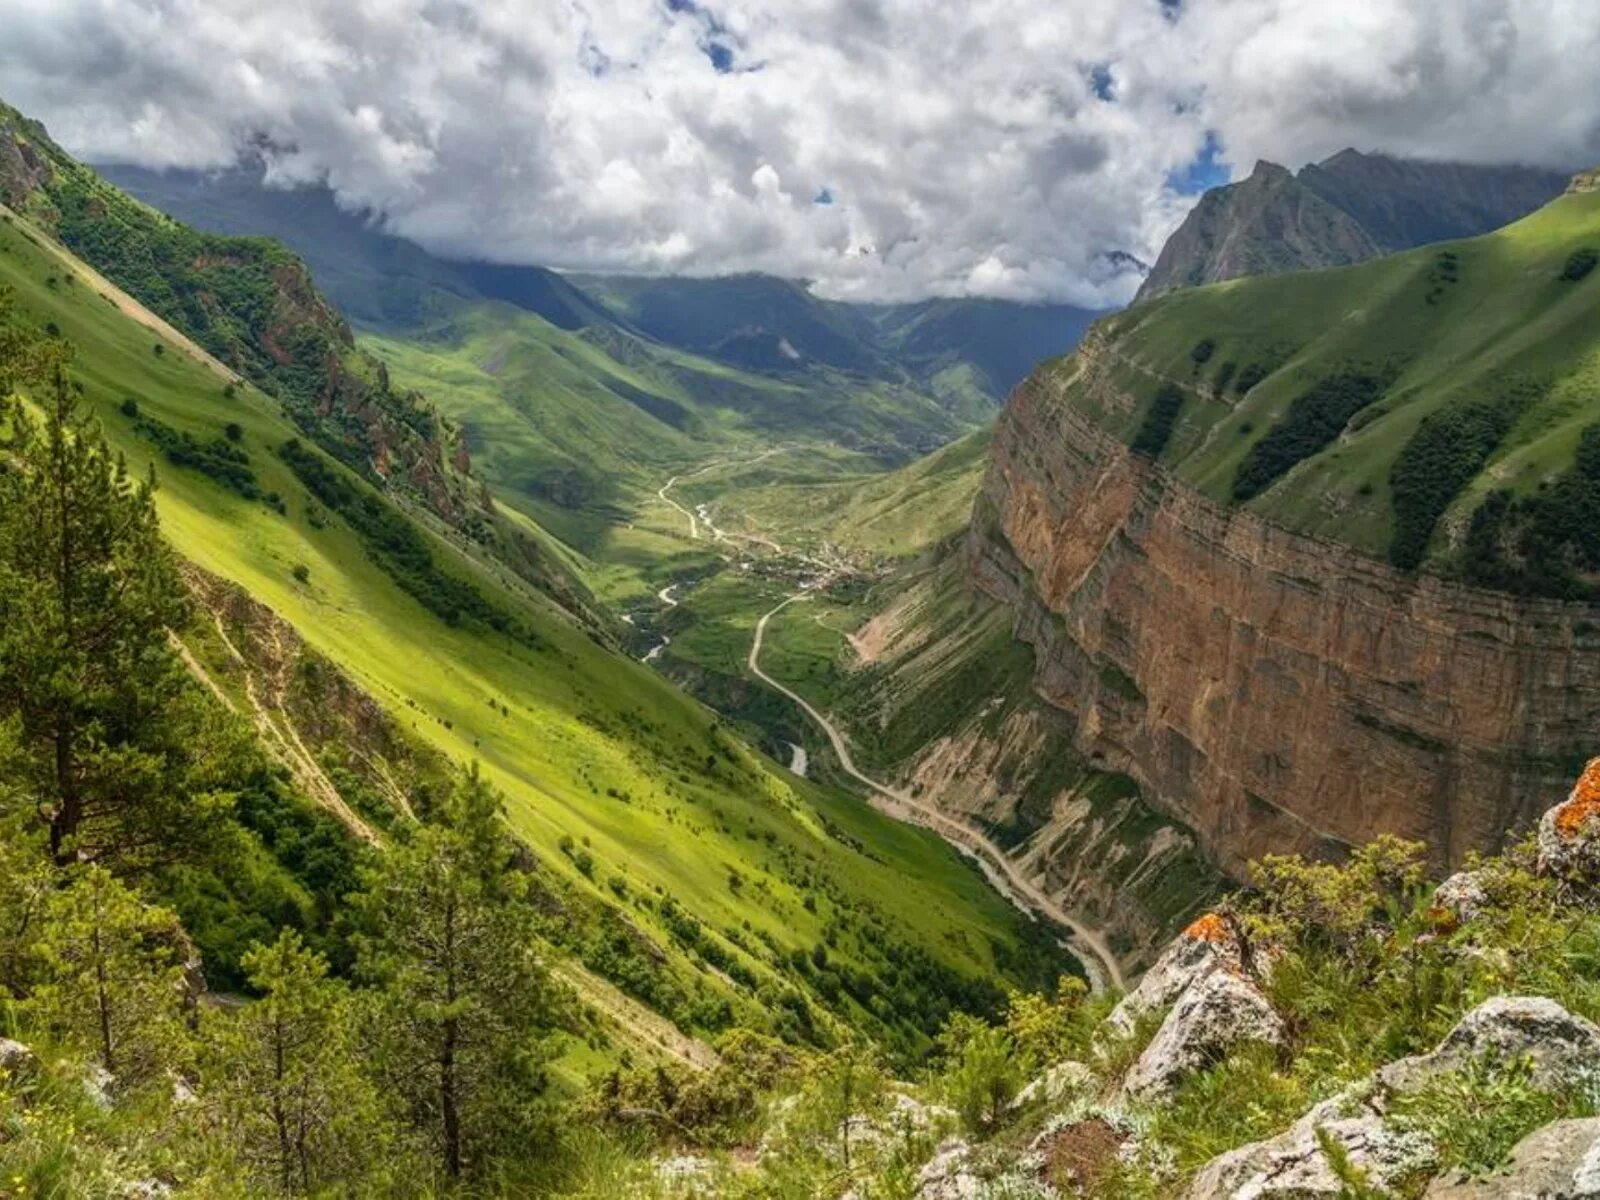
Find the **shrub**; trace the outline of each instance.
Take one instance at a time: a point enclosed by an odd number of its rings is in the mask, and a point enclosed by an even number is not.
[[[1461,557],[1462,572],[1474,583],[1524,594],[1564,599],[1590,599],[1600,596],[1600,589],[1586,576],[1600,570],[1600,423],[1583,431],[1573,467],[1534,495],[1519,497],[1501,489],[1489,494],[1472,516]]]
[[[1244,367],[1238,374],[1234,384],[1235,393],[1241,396],[1245,395],[1266,378],[1269,373],[1268,369],[1259,363],[1251,363]]]
[[[304,563],[296,563],[292,569],[292,574],[295,580],[303,585],[309,582],[310,575],[310,570]]]
[[[1197,370],[1212,358],[1216,348],[1214,340],[1208,337],[1203,339],[1192,348],[1190,356]]]
[[[1217,370],[1213,379],[1213,386],[1216,393],[1220,396],[1226,392],[1237,371],[1237,364],[1230,360],[1222,363]]]
[[[1235,500],[1248,500],[1264,491],[1298,463],[1320,452],[1334,441],[1355,414],[1378,397],[1385,385],[1376,375],[1348,373],[1326,377],[1293,401],[1285,417],[1252,447],[1241,464],[1232,490]]]
[[[1478,474],[1510,429],[1520,408],[1515,402],[1491,401],[1460,406],[1432,414],[1423,420],[1391,468],[1390,479],[1395,515],[1395,526],[1388,553],[1391,563],[1404,569],[1414,569],[1421,563],[1437,522],[1462,489]]]
[[[138,432],[160,448],[170,463],[199,471],[243,497],[252,500],[260,498],[259,486],[248,455],[241,449],[219,436],[203,443],[191,434],[147,416],[137,426]],[[126,403],[122,411],[128,414]]]
[[[1559,277],[1563,282],[1577,282],[1588,276],[1600,261],[1600,252],[1593,248],[1585,247],[1573,252],[1568,258]]]
[[[237,422],[229,422],[224,429],[224,433],[227,439],[231,442],[237,443],[241,441],[243,436],[243,429]]]
[[[1134,453],[1153,460],[1159,458],[1170,438],[1185,398],[1183,392],[1172,384],[1166,384],[1158,391],[1146,412],[1130,446]]]

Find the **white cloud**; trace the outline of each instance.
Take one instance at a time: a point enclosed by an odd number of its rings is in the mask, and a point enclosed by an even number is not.
[[[90,158],[202,167],[229,165],[243,145],[265,142],[281,181],[326,179],[348,205],[386,211],[396,228],[443,252],[584,269],[703,273],[756,270],[810,278],[828,295],[875,299],[971,293],[1101,304],[1125,299],[1134,281],[1106,256],[1117,249],[1150,260],[1189,202],[1165,186],[1214,132],[1227,160],[1245,172],[1257,156],[1297,165],[1346,147],[1486,161],[1526,160],[1567,167],[1600,160],[1600,92],[1588,78],[1600,54],[1600,4],[1578,0],[1188,0],[1174,21],[1158,0],[703,0],[118,0],[0,0],[0,95],[44,120],[65,145]],[[1114,101],[1098,98],[1090,71],[1108,70]]]

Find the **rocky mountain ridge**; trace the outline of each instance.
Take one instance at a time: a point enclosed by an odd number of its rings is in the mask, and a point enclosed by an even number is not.
[[[1261,160],[1247,179],[1207,191],[1164,247],[1135,299],[1142,302],[1173,290],[1247,276],[1352,264],[1423,244],[1486,233],[1524,215],[1562,193],[1567,176],[1544,169],[1405,160],[1348,149],[1298,172]]]

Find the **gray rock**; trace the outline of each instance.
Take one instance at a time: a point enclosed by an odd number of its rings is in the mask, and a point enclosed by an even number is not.
[[[113,1107],[112,1089],[116,1078],[100,1064],[92,1064],[85,1069],[82,1084],[85,1094],[94,1106],[107,1111]]]
[[[1065,1060],[1050,1067],[1023,1087],[1009,1105],[1010,1109],[1017,1110],[1039,1102],[1057,1104],[1094,1088],[1095,1078],[1091,1069],[1081,1062]]]
[[[1600,1118],[1557,1121],[1528,1135],[1516,1146],[1506,1167],[1489,1178],[1474,1180],[1437,1179],[1426,1192],[1426,1200],[1593,1200],[1600,1197]]]
[[[1463,871],[1452,875],[1442,882],[1434,893],[1433,906],[1448,913],[1459,924],[1467,924],[1477,919],[1488,906],[1489,898],[1483,886],[1480,872]]]
[[[1319,1127],[1343,1144],[1352,1164],[1366,1173],[1374,1186],[1385,1187],[1407,1173],[1430,1166],[1432,1151],[1425,1138],[1388,1128],[1384,1118],[1394,1097],[1417,1090],[1439,1076],[1478,1063],[1532,1062],[1534,1083],[1548,1090],[1570,1086],[1600,1070],[1600,1028],[1542,997],[1494,997],[1467,1014],[1432,1052],[1393,1062],[1333,1098],[1314,1107],[1282,1135],[1239,1148],[1206,1164],[1188,1193],[1189,1200],[1259,1200],[1339,1194],[1339,1184],[1317,1141]],[[1498,1196],[1505,1193],[1491,1191],[1464,1195]]]
[[[1346,1184],[1338,1178],[1322,1147],[1318,1131],[1342,1146],[1351,1166],[1362,1173],[1371,1187],[1386,1188],[1412,1172],[1431,1166],[1433,1150],[1426,1137],[1389,1130],[1378,1116],[1370,1115],[1315,1120],[1309,1115],[1279,1137],[1240,1148],[1214,1160],[1201,1171],[1187,1193],[1188,1200],[1296,1200],[1321,1196],[1338,1197],[1346,1194]]]
[[[1600,758],[1591,760],[1566,801],[1546,811],[1539,823],[1537,834],[1538,866],[1541,872],[1564,878],[1592,880],[1600,877]]]
[[[1168,1092],[1185,1075],[1215,1063],[1236,1046],[1249,1042],[1281,1044],[1285,1027],[1259,989],[1250,981],[1229,971],[1216,971],[1202,976],[1184,991],[1147,1047],[1123,1079],[1123,1092],[1130,1097],[1153,1100]]]
[[[1140,1018],[1174,1004],[1187,988],[1218,969],[1238,970],[1240,966],[1238,946],[1226,932],[1221,918],[1207,914],[1193,923],[1172,941],[1141,979],[1138,985],[1121,1000],[1105,1020],[1106,1031],[1124,1037],[1132,1032]]]
[[[922,1169],[917,1178],[915,1196],[917,1200],[979,1200],[982,1184],[977,1175],[972,1171],[971,1148],[966,1141],[956,1138],[942,1143],[935,1155]]]
[[[0,1037],[0,1072],[13,1075],[29,1071],[36,1065],[36,1057],[28,1046],[11,1039]]]
[[[156,1179],[142,1179],[122,1182],[117,1188],[116,1195],[122,1200],[164,1200],[174,1194],[171,1185]]]
[[[1432,1052],[1394,1062],[1380,1069],[1375,1078],[1382,1089],[1392,1092],[1410,1092],[1433,1077],[1483,1061],[1495,1063],[1527,1058],[1533,1066],[1533,1083],[1548,1090],[1571,1084],[1583,1076],[1600,1072],[1600,1027],[1545,997],[1499,996],[1486,1001],[1465,1016]]]

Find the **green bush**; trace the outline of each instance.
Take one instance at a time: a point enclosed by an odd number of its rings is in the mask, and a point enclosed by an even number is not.
[[[1159,389],[1147,410],[1130,446],[1134,453],[1152,460],[1158,459],[1169,441],[1185,398],[1184,393],[1174,385],[1166,384]]]
[[[1515,401],[1498,400],[1463,405],[1432,414],[1423,420],[1393,465],[1389,477],[1395,515],[1395,525],[1388,553],[1390,561],[1403,569],[1414,569],[1421,563],[1438,520],[1460,492],[1477,475],[1509,431],[1521,406]]]
[[[1235,393],[1241,396],[1248,394],[1251,390],[1266,378],[1269,373],[1268,369],[1259,363],[1251,363],[1240,370],[1234,383]]]
[[[1566,261],[1559,278],[1566,282],[1577,282],[1588,276],[1600,261],[1600,251],[1586,247],[1573,252]]]
[[[1574,600],[1600,599],[1600,590],[1591,577],[1600,570],[1600,423],[1583,431],[1573,466],[1548,487],[1521,498],[1501,489],[1489,494],[1474,512],[1460,557],[1461,569],[1468,579],[1481,585],[1522,594]]]
[[[1385,385],[1375,374],[1347,373],[1326,377],[1293,401],[1286,416],[1252,447],[1241,464],[1233,486],[1234,499],[1245,501],[1263,492],[1298,463],[1320,452],[1334,441],[1356,413],[1379,397]]]

